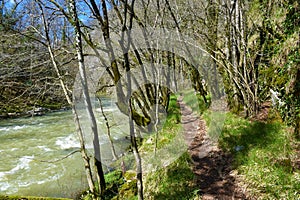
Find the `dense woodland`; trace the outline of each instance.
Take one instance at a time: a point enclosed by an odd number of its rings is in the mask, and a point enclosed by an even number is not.
[[[94,134],[94,141],[98,141],[97,128],[89,96],[93,93],[96,97],[114,92],[117,97],[117,104],[120,111],[128,116],[130,127],[130,137],[136,163],[138,198],[143,200],[143,187],[141,161],[139,154],[139,146],[135,131],[137,127],[142,131],[157,131],[160,108],[168,112],[171,95],[183,89],[188,80],[197,94],[208,106],[212,100],[225,98],[230,111],[249,119],[256,118],[263,108],[272,107],[274,115],[287,125],[292,127],[294,136],[300,138],[300,23],[300,6],[297,0],[264,0],[243,1],[213,0],[206,1],[198,0],[155,0],[98,0],[79,1],[49,0],[16,0],[12,1],[0,0],[0,80],[0,114],[2,118],[18,116],[38,108],[53,110],[69,106],[73,111],[82,146],[82,154],[86,167],[89,189],[95,198],[104,194],[106,187],[102,169],[99,145],[94,144],[96,170],[90,166],[91,161],[87,155],[76,110],[75,102],[79,97],[83,96],[91,122],[91,129]],[[104,72],[100,75],[89,70],[96,67]],[[155,109],[153,115],[153,105],[159,105]],[[159,65],[168,66],[160,69]],[[76,84],[80,84],[80,91]]]

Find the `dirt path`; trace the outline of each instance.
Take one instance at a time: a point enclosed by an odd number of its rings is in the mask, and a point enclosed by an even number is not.
[[[238,187],[236,179],[231,167],[232,159],[231,155],[226,154],[219,149],[216,143],[215,143],[209,138],[207,134],[205,121],[196,116],[189,107],[184,104],[181,97],[178,101],[181,109],[182,117],[181,121],[184,129],[185,139],[188,146],[188,151],[193,161],[193,171],[195,175],[195,181],[200,190],[199,194],[202,196],[202,200],[219,200],[246,199],[244,192]]]

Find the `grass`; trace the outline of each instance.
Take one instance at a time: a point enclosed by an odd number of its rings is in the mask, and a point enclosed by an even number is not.
[[[180,123],[180,108],[177,102],[177,97],[172,96],[170,102],[168,116],[163,128],[159,133],[158,142],[158,148],[162,149],[163,155],[158,155],[155,159],[161,161],[173,157],[172,163],[169,165],[156,166],[157,170],[144,175],[145,199],[165,200],[166,199],[179,200],[190,199],[196,195],[197,190],[193,184],[194,182],[194,175],[191,168],[191,159],[186,150],[187,149],[184,145],[183,136],[181,130],[182,127]],[[150,143],[144,143],[140,151],[153,151],[154,144]],[[154,136],[151,136],[154,141]]]
[[[180,200],[191,199],[197,194],[197,190],[193,182],[194,178],[194,175],[190,167],[191,165],[191,159],[188,153],[186,152],[180,156],[176,161],[167,167],[158,170],[152,173],[148,174],[145,178],[145,199],[166,200],[164,199]]]
[[[198,93],[195,93],[194,90],[190,90],[185,92],[184,92],[183,96],[184,96],[183,100],[190,108],[191,106],[192,111],[199,114],[200,115],[208,108],[211,102],[211,97],[208,95],[207,97],[206,95],[207,103],[204,102],[204,98]]]
[[[259,122],[253,122],[243,119],[232,114],[228,113],[223,129],[222,133],[219,139],[219,144],[224,150],[229,151],[233,154],[235,159],[234,166],[242,177],[248,187],[250,195],[264,199],[300,199],[300,171],[293,166],[293,160],[295,156],[295,139],[291,131],[290,131],[279,122],[271,122],[267,123]]]
[[[179,132],[181,127],[180,120],[181,120],[180,113],[180,108],[178,104],[177,103],[177,97],[173,95],[172,95],[170,99],[168,112],[166,121],[163,125],[162,129],[158,131],[158,138],[157,145],[158,149],[162,149],[163,148],[171,142],[177,136]],[[153,134],[150,134],[144,138],[144,142],[140,149],[141,152],[150,152],[154,150],[155,142],[155,133],[151,133]],[[153,141],[151,142],[146,142],[148,141]]]
[[[185,142],[181,141],[183,137],[181,134],[180,113],[180,108],[177,102],[177,98],[174,94],[170,99],[167,118],[161,130],[159,130],[157,144],[157,152],[155,156],[154,152],[155,142],[156,137],[155,133],[149,134],[145,137],[143,143],[139,149],[140,152],[144,159],[148,161],[148,164],[151,164],[151,172],[145,166],[143,175],[144,185],[144,191],[145,199],[183,199],[190,199],[197,191],[193,185],[194,175],[190,167],[191,160],[186,150],[188,148],[181,146]],[[108,187],[107,199],[137,199],[136,192],[136,182],[133,178],[129,183],[123,179],[121,172],[116,171],[106,175],[106,179]],[[130,158],[123,158],[126,162]],[[169,158],[173,158],[168,164]],[[125,180],[128,175],[124,174]],[[147,155],[151,155],[148,158]]]
[[[135,176],[136,176],[135,172],[130,171],[126,172],[123,179],[122,172],[120,171],[115,171],[113,172],[105,175],[105,178],[107,186],[105,197],[105,199],[133,199],[131,200],[136,199],[137,190]],[[126,179],[127,181],[124,180]]]
[[[250,198],[259,199],[300,199],[300,172],[293,164],[296,155],[295,146],[296,141],[291,131],[289,130],[279,122],[253,122],[242,118],[228,112],[223,127],[219,132],[218,140],[219,146],[225,151],[230,152],[234,157],[233,167],[237,170],[242,182],[247,188]],[[194,183],[194,175],[191,169],[191,159],[185,148],[171,164],[159,167],[154,167],[154,170],[143,175],[144,185],[144,191],[145,199],[150,199],[160,200],[169,199],[194,199],[198,198],[198,191],[197,187]],[[166,121],[163,127],[159,132],[158,143],[158,149],[165,149],[175,141],[175,148],[179,149],[182,148],[176,140],[177,136],[180,135],[181,126],[180,121],[180,109],[176,101],[176,96],[171,97],[169,112]],[[125,182],[120,172],[116,171],[106,175],[107,185],[111,196],[107,195],[107,199],[137,199],[136,194],[136,186],[133,178],[129,184]],[[192,93],[187,92],[183,100],[192,108],[194,112],[200,112],[203,106],[203,101],[197,97]],[[153,153],[154,147],[155,134],[150,134],[144,140],[143,144],[140,148],[141,154],[149,154]],[[214,123],[215,117],[208,111],[204,111],[203,117],[207,122],[208,126]],[[164,160],[163,156],[152,157],[157,160]],[[118,192],[122,196],[117,196]]]

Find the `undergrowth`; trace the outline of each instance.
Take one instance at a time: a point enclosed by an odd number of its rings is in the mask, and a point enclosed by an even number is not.
[[[165,200],[166,199],[176,199],[180,200],[189,199],[195,194],[197,190],[193,185],[194,175],[190,167],[191,165],[191,159],[187,151],[183,140],[183,136],[181,130],[182,127],[180,123],[180,108],[177,102],[177,96],[172,96],[170,100],[168,116],[163,128],[159,133],[158,141],[157,145],[159,149],[167,150],[167,154],[173,154],[171,155],[161,155],[155,158],[156,160],[160,160],[163,162],[167,159],[171,159],[171,157],[175,157],[173,161],[170,165],[164,165],[159,167],[155,170],[149,173],[144,176],[144,185],[145,199]],[[146,142],[150,140],[154,141],[155,138],[153,134],[151,137],[146,140],[141,149],[141,151],[153,151],[154,143]]]
[[[147,175],[145,179],[145,199],[166,200],[164,199],[180,200],[191,199],[196,196],[197,191],[196,187],[193,182],[194,178],[194,175],[190,167],[191,163],[191,159],[188,153],[186,151],[180,158],[166,168],[162,168],[154,172]]]
[[[181,118],[180,113],[180,108],[177,102],[177,96],[172,95],[170,99],[167,117],[161,129],[159,131],[157,136],[155,133],[145,135],[143,142],[139,149],[143,159],[149,161],[146,163],[151,164],[150,170],[143,167],[144,193],[145,199],[155,199],[159,200],[170,199],[190,199],[197,191],[193,185],[194,175],[190,167],[191,160],[186,150],[187,148],[183,144],[183,136],[181,133],[182,127],[180,123]],[[107,185],[107,190],[105,195],[105,199],[137,199],[137,192],[135,176],[135,172],[132,170],[128,170],[123,176],[121,171],[116,171],[106,174],[105,177]],[[126,156],[122,159],[127,163],[131,162],[133,163],[130,167],[131,169],[135,169],[134,162],[132,160],[132,156]],[[154,153],[156,140],[157,138],[157,151],[156,156]],[[174,158],[168,163],[170,156]],[[151,155],[148,158],[147,155]]]
[[[162,128],[158,131],[157,144],[157,148],[159,149],[163,148],[171,142],[178,134],[180,130],[181,126],[180,122],[181,118],[180,113],[180,109],[177,103],[177,97],[173,95],[172,95],[170,99],[168,112],[166,121],[164,123]],[[156,135],[157,134],[153,133],[145,137],[144,140],[143,144],[140,149],[141,152],[149,152],[153,151],[155,146]]]
[[[296,157],[296,153],[295,149],[297,145],[293,133],[279,122],[270,121],[267,123],[247,120],[227,112],[225,122],[218,138],[219,145],[223,150],[231,153],[234,157],[233,168],[238,171],[242,187],[247,187],[249,198],[258,199],[300,199],[300,171],[294,163]],[[198,189],[194,182],[194,175],[191,169],[191,159],[188,153],[184,150],[175,161],[168,165],[156,168],[152,171],[145,172],[143,176],[144,184],[144,195],[145,199],[156,199],[154,200],[175,199],[185,200],[198,198]],[[122,176],[121,172],[116,171],[106,175],[110,195],[107,195],[107,199],[137,199],[136,192],[136,188],[135,175],[134,171],[129,171],[127,175]],[[157,140],[157,149],[163,149],[174,141],[181,129],[180,118],[180,110],[175,97],[171,97],[169,112],[163,127],[159,132]],[[140,153],[149,154],[153,153],[155,141],[155,134],[151,134],[144,139],[143,144],[140,148]],[[184,99],[185,103],[192,107],[194,112],[199,111],[204,102],[194,97],[189,93]],[[217,117],[212,117],[210,111],[205,111],[202,115],[209,127]],[[156,160],[163,160],[164,158],[156,156]],[[182,148],[178,142],[177,148]]]
[[[294,164],[294,159],[296,155],[295,146],[295,140],[296,141],[292,132],[279,122],[271,122],[265,123],[257,121],[251,121],[243,119],[232,114],[228,113],[223,129],[222,133],[219,139],[219,144],[224,150],[229,151],[233,154],[235,159],[234,166],[242,177],[248,189],[249,194],[253,197],[261,199],[300,199],[300,171]]]

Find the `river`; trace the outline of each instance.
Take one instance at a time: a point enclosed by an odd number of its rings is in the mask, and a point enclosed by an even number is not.
[[[55,161],[75,151],[80,147],[76,133],[73,118],[71,111],[58,112],[50,113],[43,116],[3,120],[0,121],[0,194],[10,195],[14,194],[36,196],[63,197],[73,198],[87,188],[86,178],[84,172],[84,166],[79,152],[59,161]],[[128,132],[126,120],[122,119],[126,117],[119,113],[115,105],[109,102],[109,99],[104,99],[104,108],[110,119],[112,124],[117,122],[118,126],[112,127],[112,135],[114,139],[118,153],[123,152],[127,142],[124,139]],[[103,160],[106,167],[112,158],[110,149],[108,145],[108,139],[104,122],[99,109],[96,113]],[[92,153],[91,146],[91,139],[88,129],[89,125],[84,108],[80,112],[81,122],[86,133],[85,136],[90,153]],[[120,124],[123,120],[124,124]]]

